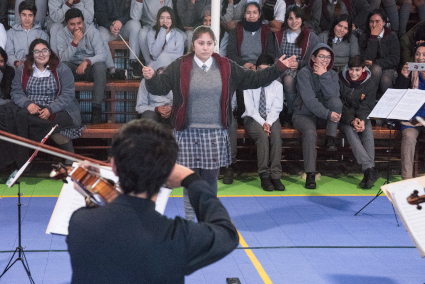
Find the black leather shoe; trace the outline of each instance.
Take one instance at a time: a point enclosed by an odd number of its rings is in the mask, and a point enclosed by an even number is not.
[[[370,170],[368,180],[366,182],[365,188],[369,189],[373,187],[374,183],[378,180],[380,176],[378,172],[375,168],[376,167],[372,167],[367,170]]]
[[[274,190],[279,191],[283,191],[285,190],[285,186],[282,183],[280,179],[271,179],[271,181],[274,187]]]
[[[92,109],[92,113],[91,122],[93,124],[98,124],[102,123],[102,109],[99,107],[94,107],[93,105]]]
[[[365,188],[367,180],[369,179],[370,168],[366,169],[364,172],[364,176],[360,183],[359,182],[359,186],[362,188]]]
[[[314,171],[313,173],[305,173],[307,174],[305,186],[306,189],[316,189],[315,175]]]
[[[224,169],[223,180],[223,184],[231,184],[233,183],[234,175],[234,171],[232,165],[230,165]]]
[[[326,150],[329,151],[333,151],[331,152],[337,151],[337,148],[334,141],[334,137],[328,136],[326,138]]]
[[[264,191],[272,191],[274,190],[274,186],[271,179],[269,178],[271,177],[263,177],[265,178],[261,178],[261,186]]]

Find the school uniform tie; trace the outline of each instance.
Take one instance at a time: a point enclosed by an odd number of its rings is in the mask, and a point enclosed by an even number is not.
[[[203,71],[206,72],[207,72],[207,67],[204,63],[202,66]]]
[[[261,88],[261,89],[259,105],[259,113],[262,118],[266,120],[267,115],[266,108],[266,99],[264,87]]]
[[[337,42],[337,44],[341,42],[341,40],[342,39],[338,38],[336,44]]]

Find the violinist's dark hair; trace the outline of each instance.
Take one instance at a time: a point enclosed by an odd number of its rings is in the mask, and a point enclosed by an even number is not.
[[[113,157],[119,179],[120,186],[124,194],[134,193],[137,194],[147,192],[147,198],[150,199],[159,192],[160,187],[165,183],[171,172],[176,162],[178,153],[178,147],[172,134],[171,130],[156,122],[150,119],[138,119],[130,122],[123,126],[114,137],[111,147],[111,156]]]

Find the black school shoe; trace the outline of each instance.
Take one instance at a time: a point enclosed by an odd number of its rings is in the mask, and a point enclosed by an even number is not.
[[[285,190],[285,186],[282,183],[280,179],[271,179],[272,184],[273,184],[275,192],[276,191],[283,191]]]
[[[307,177],[306,175],[306,179],[305,188],[308,189],[316,189],[315,175],[314,171],[313,173],[306,173]]]
[[[223,180],[223,184],[232,184],[234,179],[234,170],[232,165],[230,165],[224,169]]]
[[[140,63],[136,60],[132,60],[131,62],[130,60],[130,66],[132,70],[132,75],[134,79],[138,79],[142,77],[142,68],[143,68]]]
[[[275,189],[274,184],[273,184],[271,179],[269,178],[271,177],[262,177],[261,180],[261,186],[264,191],[273,191]]]
[[[376,167],[372,167],[368,169],[365,171],[369,171],[368,176],[368,178],[365,185],[365,188],[369,189],[372,188],[375,183],[379,178],[380,176],[378,172],[375,168]]]
[[[334,141],[334,137],[328,136],[326,138],[326,150],[329,151],[333,152],[337,151],[337,148]]]

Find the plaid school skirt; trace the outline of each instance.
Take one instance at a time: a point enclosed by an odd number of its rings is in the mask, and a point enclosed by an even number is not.
[[[212,129],[188,128],[182,131],[173,130],[173,133],[179,147],[179,152],[177,162],[179,164],[192,169],[197,168],[209,170],[216,169],[227,166],[231,164],[230,143],[227,129]]]

